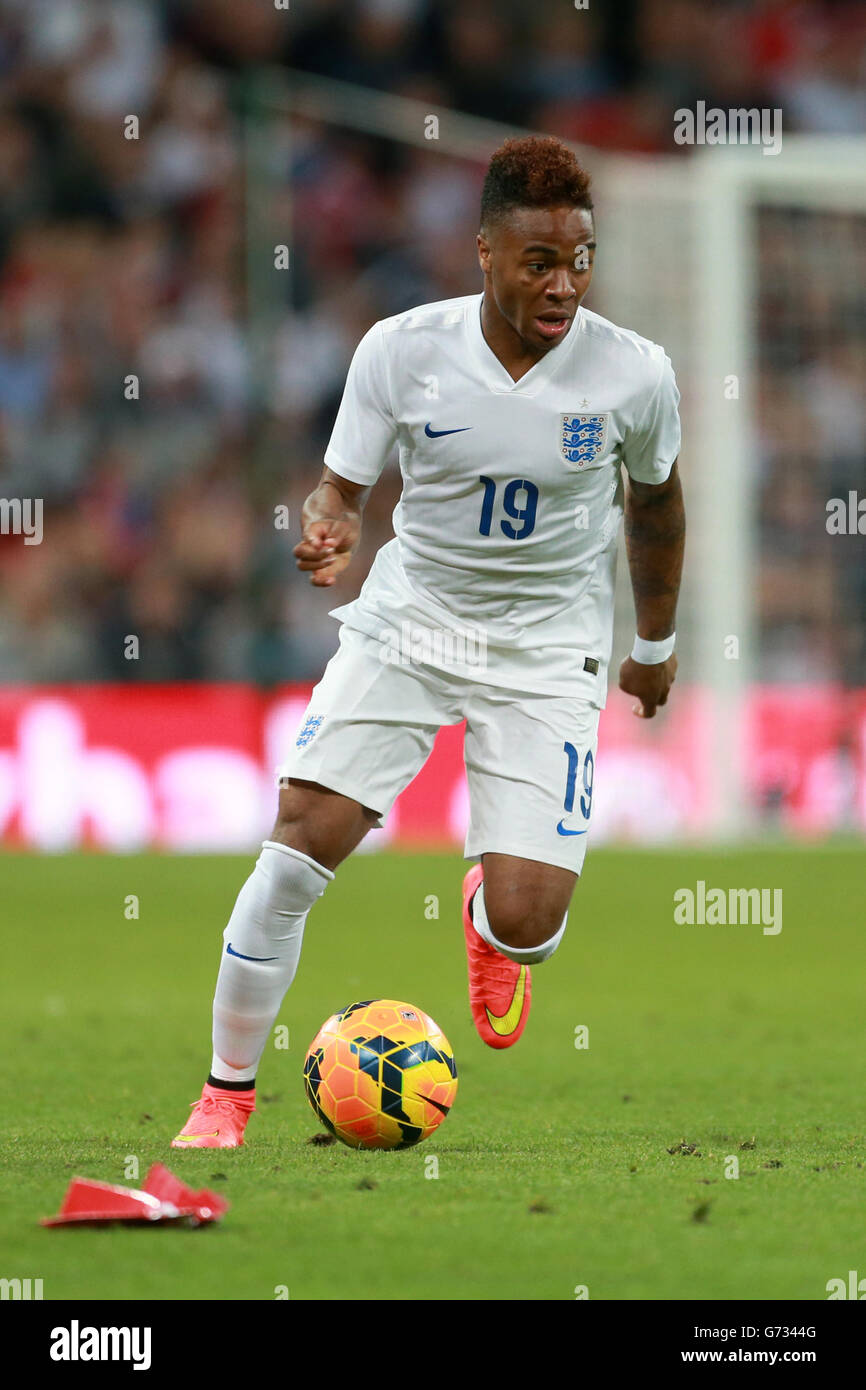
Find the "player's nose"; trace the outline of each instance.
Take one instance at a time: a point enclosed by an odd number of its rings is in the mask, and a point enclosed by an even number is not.
[[[554,271],[546,287],[547,297],[558,301],[566,301],[575,297],[576,291],[566,269]]]

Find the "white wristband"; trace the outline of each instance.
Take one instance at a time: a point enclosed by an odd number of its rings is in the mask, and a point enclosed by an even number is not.
[[[631,659],[640,664],[650,665],[663,663],[673,654],[675,645],[676,633],[673,633],[668,637],[659,641],[651,641],[643,639],[636,634],[631,654]]]

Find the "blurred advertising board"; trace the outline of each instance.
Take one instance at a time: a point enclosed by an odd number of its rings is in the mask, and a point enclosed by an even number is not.
[[[251,850],[270,831],[276,805],[275,767],[297,736],[308,699],[308,687],[286,687],[266,693],[251,686],[175,684],[0,688],[0,844],[50,852],[86,847],[121,852],[150,848],[192,852]],[[748,701],[742,734],[755,814],[767,827],[801,837],[866,831],[866,692],[819,687],[755,688]],[[711,708],[701,689],[676,689],[669,708],[649,722],[633,718],[631,699],[614,690],[602,717],[592,817],[593,841],[665,844],[712,839],[715,814],[708,736]],[[399,800],[384,829],[370,835],[364,845],[371,851],[393,842],[411,847],[462,845],[468,810],[462,767],[462,725],[442,729],[429,762]]]

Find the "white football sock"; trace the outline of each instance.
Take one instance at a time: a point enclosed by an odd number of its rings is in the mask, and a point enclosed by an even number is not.
[[[242,887],[223,937],[224,945],[214,999],[212,1077],[224,1081],[254,1081],[258,1065],[280,1005],[296,974],[307,914],[335,875],[302,853],[274,841],[265,841],[253,872]]]
[[[471,903],[471,917],[478,934],[492,947],[500,953],[519,964],[533,964],[545,961],[554,953],[561,941],[567,925],[567,912],[560,927],[554,936],[547,941],[536,946],[527,948],[514,948],[500,942],[493,933],[488,921],[482,883],[473,896]]]

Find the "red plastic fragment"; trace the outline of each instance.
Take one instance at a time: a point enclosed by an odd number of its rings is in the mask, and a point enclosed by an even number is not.
[[[143,1185],[143,1191],[175,1206],[184,1214],[192,1215],[203,1221],[219,1219],[229,1207],[228,1201],[218,1194],[208,1189],[203,1189],[197,1192],[190,1188],[161,1164],[157,1163],[150,1168]]]
[[[72,1178],[58,1214],[50,1218],[43,1218],[40,1224],[49,1227],[71,1224],[87,1224],[117,1221],[125,1223],[186,1221],[196,1225],[204,1224],[220,1219],[230,1205],[224,1198],[209,1189],[194,1191],[160,1164],[154,1164],[148,1172],[142,1189],[138,1190],[79,1177]]]
[[[151,1221],[160,1219],[162,1215],[162,1204],[158,1198],[146,1192],[83,1178],[75,1177],[71,1181],[57,1217],[42,1220],[44,1225],[57,1225],[73,1222],[117,1220],[130,1221]]]

